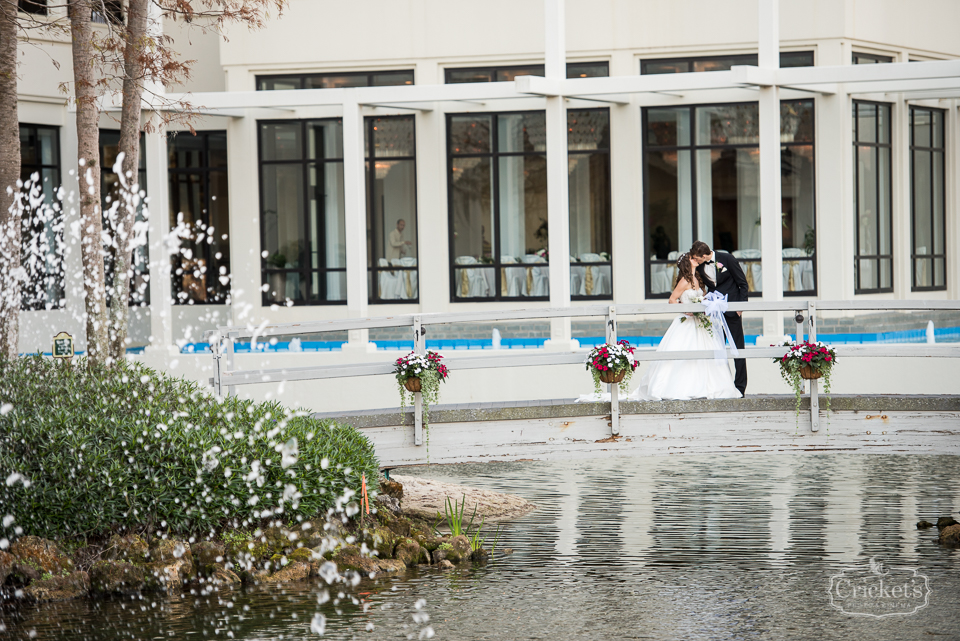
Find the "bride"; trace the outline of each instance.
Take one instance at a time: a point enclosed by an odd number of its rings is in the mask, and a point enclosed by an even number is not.
[[[736,387],[726,359],[720,360],[711,358],[700,360],[675,360],[653,361],[641,381],[639,387],[627,396],[626,400],[686,400],[698,398],[716,399],[725,398],[742,398]],[[717,350],[722,339],[715,337],[712,330],[705,328],[691,315],[681,315],[674,319],[657,348],[657,352],[707,350]],[[675,288],[668,299],[670,304],[689,304],[705,294],[688,255],[684,253],[677,262],[678,274]],[[579,402],[609,401],[609,394],[580,396]]]
[[[706,359],[701,360],[669,360],[652,362],[636,390],[628,396],[632,400],[661,400],[665,399],[684,400],[696,398],[716,399],[721,398],[742,398],[735,384],[726,360]],[[657,348],[658,352],[676,351],[715,350],[722,342],[722,338],[714,335],[713,330],[705,328],[691,315],[682,315],[674,319]],[[706,293],[699,282],[693,265],[688,254],[683,254],[678,261],[678,273],[675,288],[668,299],[670,304],[689,304]]]

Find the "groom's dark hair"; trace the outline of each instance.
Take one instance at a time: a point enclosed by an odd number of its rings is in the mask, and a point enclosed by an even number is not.
[[[697,240],[692,245],[689,253],[694,256],[703,256],[708,255],[712,253],[710,248],[705,242]]]

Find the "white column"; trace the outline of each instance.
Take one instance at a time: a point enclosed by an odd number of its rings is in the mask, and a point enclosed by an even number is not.
[[[167,140],[165,131],[146,133],[144,140],[149,201],[146,208],[148,219],[150,295],[150,343],[146,350],[153,352],[175,352],[172,327],[172,306],[171,265],[168,238],[170,232]]]
[[[365,157],[364,150],[363,119],[360,106],[357,101],[355,89],[346,89],[343,107],[343,136],[344,188],[347,300],[348,314],[355,319],[368,316],[368,289],[366,193],[364,165]],[[350,330],[349,343],[345,348],[375,351],[375,346],[368,342],[369,330]]]
[[[898,299],[906,299],[911,297],[913,279],[912,262],[912,181],[910,157],[910,108],[903,94],[898,94],[892,106],[892,130],[891,134],[892,150],[892,194],[891,203],[892,209],[891,246],[893,253],[893,298]]]
[[[780,110],[779,87],[760,87],[759,94],[760,181],[761,234],[763,299],[770,301],[783,300],[782,269],[781,193]],[[779,68],[779,0],[759,0],[759,67],[775,70]],[[768,311],[764,316],[764,338],[775,339],[783,335],[782,313]]]
[[[565,98],[561,96],[546,97],[547,187],[547,201],[549,234],[548,249],[549,253],[550,303],[552,307],[570,307],[570,299],[568,157],[567,150],[567,120]],[[565,47],[565,0],[545,0],[545,76],[561,82],[566,76]],[[571,323],[569,318],[551,319],[551,336],[544,346],[548,349],[568,350],[578,347],[571,339]]]
[[[960,298],[960,189],[957,182],[960,177],[960,120],[958,116],[958,100],[950,100],[947,104],[945,127],[946,157],[945,177],[946,187],[945,208],[946,206],[945,247],[947,255],[946,265],[947,295],[950,299]]]

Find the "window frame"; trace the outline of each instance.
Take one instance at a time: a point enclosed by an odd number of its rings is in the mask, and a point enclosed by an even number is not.
[[[416,142],[416,117],[412,115],[387,115],[383,116],[367,116],[363,119],[367,143],[364,150],[364,162],[370,166],[366,170],[366,188],[368,212],[373,213],[376,169],[375,141],[373,127],[378,120],[391,119],[408,119],[412,122],[414,143],[414,156],[399,156],[379,157],[394,161],[413,161],[414,177],[413,185],[416,222],[416,235],[413,240],[417,258],[417,265],[412,267],[392,266],[388,269],[381,269],[372,253],[368,257],[368,274],[373,277],[368,294],[368,304],[386,305],[391,304],[420,304],[420,286],[419,271],[420,261],[419,244],[419,207],[417,187]],[[417,296],[409,299],[381,299],[378,294],[379,275],[380,271],[412,271],[418,273]],[[372,235],[372,241],[376,244],[375,225],[368,229],[368,234]]]
[[[39,172],[42,179],[44,169],[56,169],[59,182],[63,183],[60,131],[60,126],[19,122],[18,127],[19,132],[26,128],[31,130],[35,138],[39,139],[38,130],[49,130],[55,132],[55,148],[54,152],[55,164],[47,164],[39,163],[27,164],[22,162],[22,148],[20,172],[21,176],[27,171],[32,172]],[[66,294],[65,269],[64,255],[59,255],[58,260],[59,265],[54,276],[59,278],[60,299],[52,302],[46,301],[42,304],[26,302],[26,297],[21,296],[21,311],[44,311],[62,309]],[[23,225],[25,221],[21,221],[21,260],[22,262]],[[59,232],[61,244],[63,241],[63,232]],[[61,211],[60,216],[62,221],[65,212]],[[26,286],[20,289],[25,294]],[[61,185],[53,185],[54,190]],[[31,232],[36,233],[35,228]]]
[[[170,216],[175,217],[183,209],[173,206],[175,202],[179,203],[179,196],[174,196],[173,190],[174,184],[170,179],[175,175],[200,175],[202,182],[202,192],[205,196],[202,209],[195,218],[207,225],[204,231],[209,228],[211,212],[211,172],[223,172],[229,181],[229,155],[225,152],[227,163],[222,167],[213,167],[210,163],[210,139],[212,135],[222,135],[227,139],[227,130],[196,130],[196,136],[203,138],[202,165],[197,167],[171,167],[168,160],[167,173],[170,204]],[[182,274],[178,275],[176,270],[182,267],[182,253],[171,255],[171,300],[173,305],[193,306],[202,305],[225,305],[231,303],[232,275],[229,258],[226,262],[227,274],[231,280],[224,288],[206,286],[207,295],[218,299],[213,301],[189,301],[193,299],[180,299],[178,295],[182,290]],[[219,263],[223,259],[217,260],[213,258],[215,245],[203,241],[203,257],[207,266],[207,283],[212,277],[218,284],[220,273],[210,271],[215,262]],[[176,132],[176,136],[193,136],[189,131]],[[171,228],[175,226],[171,220]]]
[[[409,74],[411,78],[410,86],[415,84],[415,69],[400,69],[352,72],[326,72],[264,74],[255,76],[256,91],[272,91],[272,89],[265,89],[260,86],[262,82],[274,79],[297,79],[300,85],[297,89],[305,89],[305,85],[308,78],[336,77],[361,77],[366,76],[367,84],[363,86],[392,86],[390,85],[373,85],[373,77],[387,75],[402,75]],[[408,86],[406,83],[395,86]]]
[[[499,157],[510,157],[542,156],[547,162],[547,150],[540,152],[499,152],[499,117],[504,115],[540,113],[545,115],[545,110],[512,110],[506,111],[445,113],[446,137],[446,168],[448,219],[448,274],[450,286],[450,303],[505,302],[527,301],[534,302],[549,302],[550,296],[522,296],[511,297],[502,295],[502,270],[505,266],[515,267],[519,265],[501,262],[500,215],[500,178]],[[452,179],[454,158],[489,158],[491,162],[491,179],[494,193],[491,206],[495,228],[491,230],[492,251],[495,259],[493,263],[483,264],[476,268],[494,269],[494,296],[463,298],[457,296],[456,270],[464,267],[455,263],[454,239],[453,198]],[[489,116],[491,120],[490,138],[491,153],[479,153],[453,154],[450,134],[452,118],[470,116],[478,117]],[[549,267],[549,258],[546,263],[536,263],[540,267]]]
[[[499,82],[496,78],[498,72],[505,71],[513,71],[526,70],[539,67],[544,68],[540,74],[533,73],[528,75],[545,75],[545,63],[531,63],[533,64],[475,66],[465,67],[448,67],[444,68],[444,84],[477,84],[466,82],[450,82],[450,76],[451,72],[468,72],[473,71],[477,72],[488,71],[490,72],[492,79],[487,81],[480,81],[476,82]],[[581,76],[569,76],[569,69],[572,68],[599,65],[605,65],[607,72],[606,76],[591,76],[594,77],[609,77],[609,60],[585,62],[583,61],[569,62],[566,65],[568,79]],[[507,112],[497,112],[500,113],[509,113]]]
[[[615,276],[612,264],[612,239],[613,235],[612,226],[612,168],[611,145],[604,148],[599,148],[591,150],[581,150],[571,151],[569,147],[569,134],[568,137],[567,151],[568,159],[572,155],[585,155],[604,154],[606,158],[608,176],[607,189],[608,189],[606,214],[609,219],[607,244],[611,249],[611,260],[606,261],[586,263],[582,262],[570,263],[571,269],[574,265],[581,266],[610,266],[610,294],[586,295],[582,296],[571,293],[571,300],[579,301],[604,300],[612,300],[615,284]],[[596,108],[574,109],[568,108],[566,113],[577,112],[595,112],[606,111],[608,118],[608,127],[612,127],[609,107],[594,107]],[[569,203],[568,205],[568,226],[569,224]]]
[[[643,199],[642,203],[644,240],[643,245],[643,252],[645,283],[644,294],[646,299],[668,299],[671,292],[652,293],[651,267],[655,264],[673,264],[670,260],[653,260],[649,258],[651,238],[649,208],[650,193],[648,187],[647,152],[661,150],[688,150],[691,154],[691,226],[694,239],[698,238],[698,195],[697,164],[694,160],[696,151],[704,149],[759,149],[759,141],[755,144],[715,144],[699,145],[695,143],[697,129],[696,110],[703,107],[749,105],[759,104],[755,101],[740,101],[736,102],[706,103],[645,107],[641,109],[641,164]],[[647,138],[649,109],[688,109],[690,113],[690,143],[686,145],[650,145]],[[799,259],[812,261],[814,290],[783,291],[783,297],[792,297],[817,296],[819,287],[818,270],[815,250],[813,255]],[[813,160],[814,193],[816,189],[816,134],[811,141],[780,143],[781,147],[800,146],[809,146],[813,148]],[[780,105],[788,103],[811,102],[814,119],[816,112],[816,100],[812,98],[781,100]],[[814,208],[813,215],[815,234],[817,217],[815,193],[812,200]],[[749,263],[758,261],[738,259],[742,263]],[[749,293],[762,296],[762,291]]]
[[[256,120],[259,223],[261,257],[260,258],[261,288],[269,283],[269,273],[297,273],[306,280],[308,294],[315,276],[318,283],[318,291],[316,300],[310,300],[308,295],[303,301],[290,301],[293,306],[328,306],[347,305],[347,296],[340,300],[329,300],[325,298],[327,289],[326,274],[330,272],[347,272],[347,267],[326,267],[326,252],[324,243],[319,243],[318,252],[318,264],[323,266],[313,269],[310,265],[309,255],[313,248],[306,250],[302,267],[267,270],[267,257],[262,256],[266,248],[264,209],[264,199],[263,166],[268,165],[300,165],[303,179],[303,207],[300,213],[299,227],[304,241],[309,243],[310,235],[309,204],[309,169],[311,164],[344,163],[343,155],[337,158],[309,159],[307,124],[317,122],[339,122],[342,128],[343,117],[328,117],[324,118],[289,119],[272,119]],[[301,130],[301,159],[263,161],[263,144],[262,125],[298,123]],[[266,307],[282,304],[267,299],[269,291],[261,291],[261,306]]]
[[[854,280],[854,294],[892,293],[895,287],[894,246],[893,206],[895,199],[893,176],[893,131],[892,127],[893,111],[893,103],[864,100],[852,100],[854,175],[853,187],[855,224]],[[887,183],[890,189],[890,205],[888,209],[888,222],[890,234],[890,253],[862,256],[860,250],[860,222],[861,218],[859,196],[859,150],[861,146],[889,149],[889,155]],[[886,123],[888,143],[870,142],[861,142],[859,127],[859,104],[870,104],[889,108],[889,115]],[[860,286],[860,267],[862,260],[871,260],[875,262],[877,271],[877,288],[867,289]],[[889,260],[890,268],[890,287],[881,287],[881,275],[880,268],[882,260]],[[877,251],[880,252],[880,218],[878,213],[876,231]],[[876,202],[880,203],[880,180],[877,179]],[[880,140],[879,117],[874,135],[875,140]],[[879,178],[879,162],[876,176]]]
[[[853,51],[851,54],[851,65],[864,64],[885,64],[894,62],[894,57],[885,55]],[[873,61],[865,63],[858,62],[859,59]]]
[[[911,212],[911,291],[946,291],[948,272],[947,244],[947,202],[946,185],[947,181],[946,166],[946,128],[947,110],[938,108],[909,105],[909,133]],[[917,218],[916,207],[915,157],[917,151],[928,152],[931,158],[930,194],[931,210],[930,214],[931,240],[936,224],[934,208],[935,188],[933,177],[933,162],[936,152],[940,151],[941,174],[943,181],[941,185],[943,207],[942,211],[944,236],[943,243],[943,253],[938,254],[933,252],[921,255],[916,253]],[[940,134],[941,146],[937,147],[932,144],[934,138],[931,124],[931,147],[919,147],[915,143],[914,115],[916,111],[937,112],[941,114],[941,130]],[[935,266],[937,258],[942,258],[944,266],[944,280],[942,285],[921,286],[917,284],[918,259],[929,259],[931,266],[931,282],[935,282]]]
[[[651,73],[646,70],[649,63],[672,63],[689,62],[687,63],[727,60],[740,60],[744,66],[757,66],[759,53],[749,53],[745,54],[714,55],[700,56],[682,56],[672,57],[640,59],[640,75],[665,75],[663,74]],[[802,50],[798,51],[780,51],[780,58],[782,64],[783,55],[802,54],[810,54],[812,61],[812,66],[815,66],[816,58],[814,50]],[[699,73],[692,70],[684,72],[677,73]]]

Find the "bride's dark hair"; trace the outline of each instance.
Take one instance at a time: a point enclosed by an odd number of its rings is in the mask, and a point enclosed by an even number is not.
[[[695,282],[693,274],[693,267],[688,253],[684,253],[678,258],[677,265],[678,270],[676,279],[674,285],[675,288],[679,283],[681,279],[686,279],[691,286],[691,287],[695,286]]]

